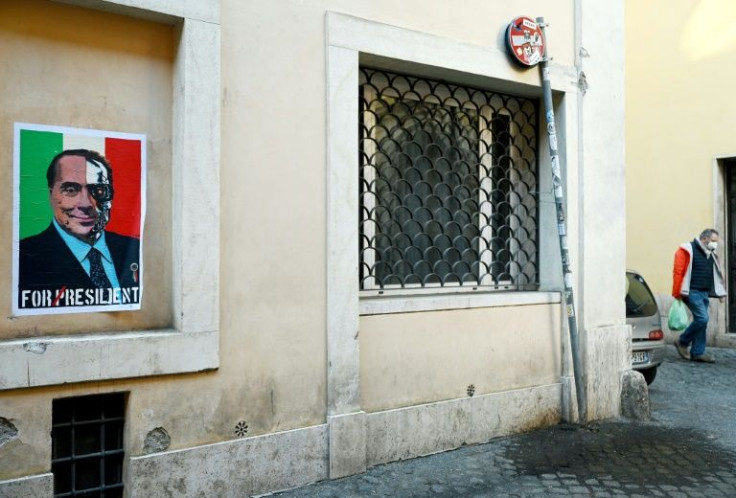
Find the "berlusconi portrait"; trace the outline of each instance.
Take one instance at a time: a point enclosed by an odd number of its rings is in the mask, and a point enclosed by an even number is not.
[[[16,123],[14,169],[15,176],[14,243],[13,280],[14,284],[13,313],[20,315],[134,310],[140,309],[142,295],[142,236],[145,208],[145,135],[22,123]]]

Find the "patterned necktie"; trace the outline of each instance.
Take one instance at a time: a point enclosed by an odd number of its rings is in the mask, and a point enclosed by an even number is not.
[[[87,256],[90,262],[90,278],[95,286],[98,288],[110,288],[111,284],[105,273],[104,269],[101,262],[101,254],[97,249],[93,248],[89,252]]]

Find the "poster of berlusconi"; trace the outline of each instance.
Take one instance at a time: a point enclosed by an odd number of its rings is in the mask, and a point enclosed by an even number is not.
[[[13,314],[31,315],[139,310],[142,298],[142,237],[145,215],[146,135],[15,122],[14,148]]]

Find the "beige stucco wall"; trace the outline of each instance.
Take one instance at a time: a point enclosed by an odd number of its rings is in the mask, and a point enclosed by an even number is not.
[[[670,2],[662,0],[644,2],[628,0],[626,4],[626,113],[627,265],[642,272],[655,293],[670,294],[673,254],[679,244],[693,239],[702,229],[716,225],[716,197],[722,194],[714,191],[714,158],[736,155],[734,103],[730,96],[736,83],[736,38],[732,29],[736,18],[736,4],[728,0]]]
[[[146,134],[148,149],[148,174],[147,217],[143,236],[145,272],[143,282],[145,296],[140,312],[104,313],[11,318],[12,260],[9,256],[0,259],[0,338],[29,337],[86,332],[156,328],[171,324],[171,288],[165,283],[170,281],[171,239],[170,225],[165,221],[171,217],[171,153],[172,65],[174,50],[174,32],[171,27],[40,0],[9,0],[0,3],[0,109],[0,147],[7,153],[0,155],[0,183],[5,186],[5,193],[0,200],[0,230],[4,255],[12,254],[13,212],[13,122],[21,122]]]
[[[367,412],[384,410],[468,396],[468,386],[473,386],[472,394],[483,394],[559,382],[561,371],[561,328],[560,305],[536,305],[520,307],[506,307],[368,316],[360,317],[361,377],[361,405]]]
[[[0,449],[0,479],[49,469],[50,459],[50,407],[52,398],[112,391],[130,391],[126,443],[128,455],[141,455],[146,432],[164,426],[172,438],[171,450],[232,438],[237,421],[247,422],[251,436],[324,423],[326,414],[325,261],[325,11],[333,10],[479,45],[500,47],[502,29],[511,18],[524,13],[545,16],[555,27],[549,46],[558,64],[573,65],[573,4],[568,0],[524,2],[523,8],[503,2],[469,1],[459,5],[442,1],[289,1],[275,2],[222,0],[222,104],[220,369],[214,372],[0,392],[0,416],[16,421],[20,434],[13,450]],[[2,75],[0,142],[11,151],[13,120],[140,132],[149,134],[149,190],[146,229],[146,304],[151,313],[3,320],[3,337],[76,331],[143,328],[170,321],[167,257],[171,248],[168,240],[170,159],[171,69],[174,46],[172,28],[36,0],[15,0],[0,5],[0,67]],[[466,396],[467,384],[475,384],[478,393],[553,382],[560,371],[560,313],[552,306],[538,306],[518,325],[519,313],[511,308],[363,318],[361,322],[364,402],[371,409]],[[82,61],[112,70],[90,76],[55,65],[52,59]],[[0,309],[10,309],[8,259],[1,259],[0,268]],[[18,18],[34,23],[81,22],[85,29],[65,27],[28,32]],[[26,89],[42,73],[64,84],[46,87],[48,96]],[[12,222],[9,196],[0,223],[8,252]],[[9,154],[0,168],[2,184],[11,185]],[[420,385],[430,365],[435,369],[436,386]],[[461,344],[446,325],[451,323],[469,340]],[[382,354],[393,341],[401,342],[388,359]],[[125,100],[104,100],[119,89]],[[406,376],[392,383],[396,369],[406,370]],[[413,359],[414,367],[407,371],[406,353]]]
[[[443,2],[388,2],[326,1],[306,3],[295,1],[269,3],[222,1],[223,34],[222,243],[222,310],[223,358],[237,354],[237,370],[244,376],[246,399],[262,403],[268,399],[273,384],[278,399],[291,398],[297,410],[286,418],[282,412],[271,413],[268,401],[256,416],[283,420],[279,427],[290,426],[299,412],[302,420],[319,420],[324,417],[325,315],[325,106],[324,16],[330,10],[482,45],[501,46],[500,29],[517,14],[518,8],[501,3],[467,2],[461,7]],[[559,63],[572,63],[572,6],[568,1],[548,2],[526,2],[525,10],[556,19],[558,31],[550,42]],[[430,336],[411,331],[412,339],[431,341]],[[263,380],[263,388],[248,386],[250,379]],[[467,22],[470,11],[478,22]]]

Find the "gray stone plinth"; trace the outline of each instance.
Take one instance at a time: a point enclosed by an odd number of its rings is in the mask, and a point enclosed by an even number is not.
[[[635,420],[646,421],[651,418],[651,414],[648,387],[642,373],[632,370],[627,370],[622,375],[621,407],[623,416]]]

